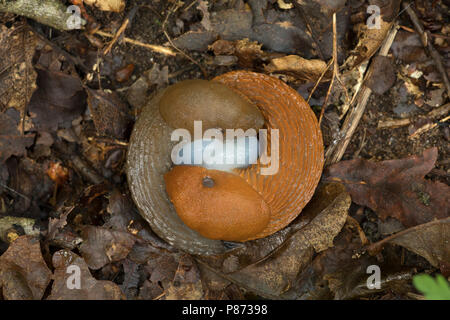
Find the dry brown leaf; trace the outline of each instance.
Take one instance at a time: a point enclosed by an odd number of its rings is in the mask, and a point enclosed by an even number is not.
[[[59,71],[53,71],[37,66],[36,69],[38,75],[37,80],[37,89],[33,94],[28,106],[30,115],[34,124],[37,129],[47,131],[55,130],[59,126],[64,127],[68,127],[72,125],[71,121],[78,117],[84,112],[86,104],[86,95],[79,77]]]
[[[263,59],[267,54],[261,49],[262,45],[255,41],[251,41],[246,38],[245,39],[236,41],[235,46],[235,55],[238,57],[240,66],[244,68],[250,68],[254,66],[254,61]]]
[[[87,102],[98,134],[102,136],[106,136],[118,139],[123,139],[125,132],[130,121],[127,112],[127,107],[121,100],[115,92],[106,92],[102,90],[97,90],[87,89],[88,97]]]
[[[401,0],[387,1],[376,0],[372,2],[380,8],[380,23],[379,28],[369,28],[366,20],[354,26],[354,31],[357,33],[356,38],[358,42],[355,48],[351,52],[345,63],[345,68],[351,70],[374,55],[375,53],[381,45],[393,23],[399,10]]]
[[[85,3],[89,5],[92,5],[103,11],[107,11],[120,12],[125,8],[126,1],[124,0],[84,0],[84,4]]]
[[[21,134],[18,128],[20,120],[19,112],[15,109],[11,108],[0,114],[0,164],[6,161],[9,157],[13,155],[18,156],[25,156],[27,152],[27,148],[31,146],[34,142],[35,134]]]
[[[8,249],[0,258],[0,287],[3,287],[3,297],[6,299],[41,299],[51,279],[51,273],[42,256],[39,240],[35,237],[26,235],[18,238],[10,245]]]
[[[304,30],[304,26],[298,12],[291,10],[292,15],[289,16],[282,12],[271,10],[271,19],[265,19],[262,6],[262,2],[255,1],[251,3],[252,10],[244,9],[245,10],[230,9],[217,11],[211,14],[210,20],[211,24],[211,30],[203,31],[189,31],[172,41],[176,46],[182,49],[203,51],[206,50],[211,43],[219,38],[226,40],[233,41],[239,40],[247,38],[262,44],[265,49],[276,52],[293,53],[299,51],[305,56],[312,56],[312,50],[310,42],[310,38]]]
[[[186,255],[181,257],[175,276],[172,282],[167,289],[165,293],[165,300],[200,300],[203,296],[203,288],[199,272],[194,260],[190,256]]]
[[[412,226],[428,222],[434,219],[445,218],[450,215],[450,187],[442,183],[425,180],[424,176],[434,167],[437,157],[437,148],[432,148],[424,151],[423,155],[417,156],[411,156],[403,159],[374,162],[362,159],[343,161],[329,167],[325,174],[328,180],[337,181],[344,184],[351,195],[353,202],[369,207],[376,212],[382,220],[390,216],[399,220],[406,226]]]
[[[323,61],[318,59],[314,59],[308,60],[296,55],[289,55],[284,57],[272,59],[270,63],[264,67],[266,71],[272,73],[287,73],[295,76],[295,77],[313,82],[318,80],[321,75],[327,69],[327,64]]]
[[[432,265],[437,268],[440,268],[442,273],[447,278],[450,274],[450,218],[437,220],[410,228],[397,233],[385,239],[371,245],[368,249],[371,254],[376,254],[381,250],[383,245],[387,242],[401,246],[425,258]]]
[[[277,3],[280,9],[288,10],[293,8],[293,4],[291,3],[287,3],[283,0],[277,0]]]
[[[23,115],[27,105],[36,87],[36,73],[33,67],[32,62],[33,57],[38,41],[37,37],[22,23],[16,23],[9,28],[4,25],[0,25],[0,109],[4,109],[12,107],[19,111]]]
[[[450,218],[439,220],[439,223],[428,225],[394,238],[390,242],[404,247],[411,251],[412,251],[428,260],[435,267],[440,268],[443,273],[445,269],[447,273],[450,271]]]
[[[390,58],[385,56],[377,55],[379,56],[374,57],[372,61],[373,71],[370,75],[366,80],[365,85],[371,89],[371,90],[380,95],[384,94],[387,91],[394,85],[397,78],[394,70],[394,66]]]
[[[199,0],[201,1],[198,1],[197,9],[202,12],[202,17],[201,24],[207,31],[211,31],[212,29],[210,18],[210,14],[208,10],[208,1],[203,0]]]
[[[48,299],[51,300],[116,300],[123,299],[124,296],[119,287],[111,281],[97,280],[92,276],[86,263],[82,258],[70,251],[66,250],[60,250],[53,255],[53,265],[55,269],[53,277],[54,281],[52,288],[51,294]],[[75,288],[71,286],[77,284],[72,278],[78,274],[73,270],[79,270],[80,282],[80,288]]]
[[[86,226],[82,232],[83,243],[80,246],[80,250],[81,254],[90,268],[96,270],[101,268],[107,264],[115,261],[119,261],[123,259],[128,255],[136,240],[135,236],[127,232],[107,229],[102,227]]]

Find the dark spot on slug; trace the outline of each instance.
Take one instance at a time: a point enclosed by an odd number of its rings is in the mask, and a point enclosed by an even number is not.
[[[202,183],[204,187],[210,188],[214,187],[215,183],[214,180],[210,177],[207,176],[203,178]]]

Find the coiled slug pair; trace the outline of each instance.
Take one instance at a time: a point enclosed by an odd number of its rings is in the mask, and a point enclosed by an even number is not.
[[[127,176],[133,198],[142,215],[158,235],[169,243],[187,252],[205,255],[222,253],[227,250],[222,240],[245,241],[265,237],[287,226],[301,211],[312,196],[321,176],[323,164],[323,142],[317,119],[309,106],[298,93],[280,80],[266,75],[244,71],[236,71],[219,76],[211,81],[201,80],[189,80],[178,83],[158,93],[143,109],[134,127],[128,152],[127,165]],[[263,175],[261,169],[268,167],[260,161],[246,168],[235,168],[228,171],[221,171],[193,165],[173,165],[171,154],[178,141],[171,141],[172,132],[176,129],[185,129],[193,135],[195,120],[201,120],[203,130],[218,128],[225,129],[266,129],[268,134],[267,150],[277,140],[279,148],[278,156],[271,161],[279,160],[275,174]],[[278,129],[278,136],[273,136],[271,129]]]

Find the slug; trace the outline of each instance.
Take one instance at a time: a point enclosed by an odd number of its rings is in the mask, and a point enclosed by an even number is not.
[[[188,80],[177,83],[156,94],[143,109],[133,129],[127,157],[127,176],[132,196],[141,214],[148,222],[156,234],[174,246],[190,253],[202,255],[219,254],[227,251],[226,241],[241,242],[266,237],[285,227],[298,216],[312,196],[320,178],[323,166],[323,146],[322,137],[316,117],[307,103],[295,90],[276,78],[248,71],[234,71],[217,77],[211,81],[201,80]],[[218,135],[226,129],[256,130],[251,139],[263,140],[262,132],[267,132],[265,149],[270,157],[270,163],[265,162],[262,157],[254,163],[241,166],[218,168],[201,165],[173,165],[173,153],[179,141],[172,141],[174,129],[182,129],[195,136],[196,132],[194,121],[202,121],[202,134],[214,129]],[[247,156],[255,151],[246,151]],[[267,174],[269,166],[273,170]]]

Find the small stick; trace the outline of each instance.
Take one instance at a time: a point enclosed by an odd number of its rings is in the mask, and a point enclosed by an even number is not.
[[[450,98],[450,82],[445,68],[443,63],[442,58],[438,52],[434,47],[431,40],[429,41],[430,36],[429,32],[424,30],[422,23],[419,20],[415,12],[410,5],[404,2],[403,5],[404,9],[408,14],[413,24],[416,31],[420,36],[421,41],[424,47],[428,49],[429,53],[434,61],[439,72],[440,73],[447,91],[447,94]]]
[[[315,91],[323,78],[333,62],[333,58],[332,60],[331,58],[326,67],[316,82],[313,88],[308,97],[307,102],[309,103],[310,100]]]
[[[319,119],[319,124],[320,126],[326,107],[328,102],[329,96],[333,87],[335,78],[337,78],[338,69],[337,52],[337,37],[336,18],[336,14],[334,11],[332,18],[333,24],[332,22],[333,38],[333,49],[332,53],[333,69],[333,73],[331,81],[326,95],[324,103],[322,107]]]
[[[103,54],[106,55],[110,52],[113,46],[121,36],[130,23],[130,22],[134,17],[138,9],[138,6],[134,6],[130,11],[129,13],[116,33],[113,38],[105,49],[104,48]]]
[[[169,48],[163,46],[144,43],[130,38],[124,37],[123,40],[124,42],[149,49],[156,52],[170,56],[176,56],[176,53],[174,52]],[[112,34],[104,31],[99,30],[94,33],[104,37],[112,38],[115,36]]]
[[[180,7],[179,3],[176,2],[169,11],[162,25],[162,30],[168,41],[172,47],[187,59],[199,67],[203,74],[205,78],[208,78],[208,74],[206,70],[200,65],[200,63],[195,60],[183,51],[176,46],[175,45],[166,30],[166,25],[169,18],[171,14],[179,9]]]
[[[363,86],[354,100],[358,103],[347,115],[341,129],[341,138],[334,144],[328,147],[325,153],[325,161],[326,165],[330,165],[339,162],[342,158],[349,143],[360,121],[371,94],[372,90],[363,84]],[[387,55],[397,33],[398,29],[397,23],[395,23],[388,33],[379,51],[379,55],[383,56]],[[366,80],[373,71],[373,65],[371,65],[365,77]]]
[[[25,195],[24,195],[21,193],[13,189],[2,183],[0,183],[0,187],[1,187],[10,192],[19,196],[28,201],[31,201],[31,199]]]
[[[320,125],[323,118],[330,94],[334,85],[334,81],[335,79],[340,83],[342,88],[343,88],[346,95],[347,101],[348,103],[349,99],[350,101],[348,93],[340,77],[339,70],[337,50],[337,32],[336,13],[333,13],[333,50],[332,54],[333,68],[333,73],[331,81],[326,95],[324,103],[322,107],[319,119],[319,125]]]
[[[327,106],[329,97],[334,84],[335,77],[334,70],[333,73],[330,83],[330,84],[327,91],[324,102],[322,106],[321,112],[319,118],[319,126],[320,126],[326,107]],[[334,62],[335,60],[333,56],[332,60],[334,64]]]
[[[409,125],[409,124],[413,123],[416,119],[412,118],[407,118],[405,119],[393,119],[383,120],[379,121],[377,129],[396,128]],[[424,116],[420,116],[426,118],[435,119],[450,113],[450,103],[448,103],[431,111]]]
[[[438,123],[443,123],[448,121],[450,120],[450,116],[447,117],[441,120],[437,123],[427,124],[424,125],[411,134],[410,134],[408,138],[410,139],[414,139],[418,137],[419,135],[432,129],[438,126]]]

